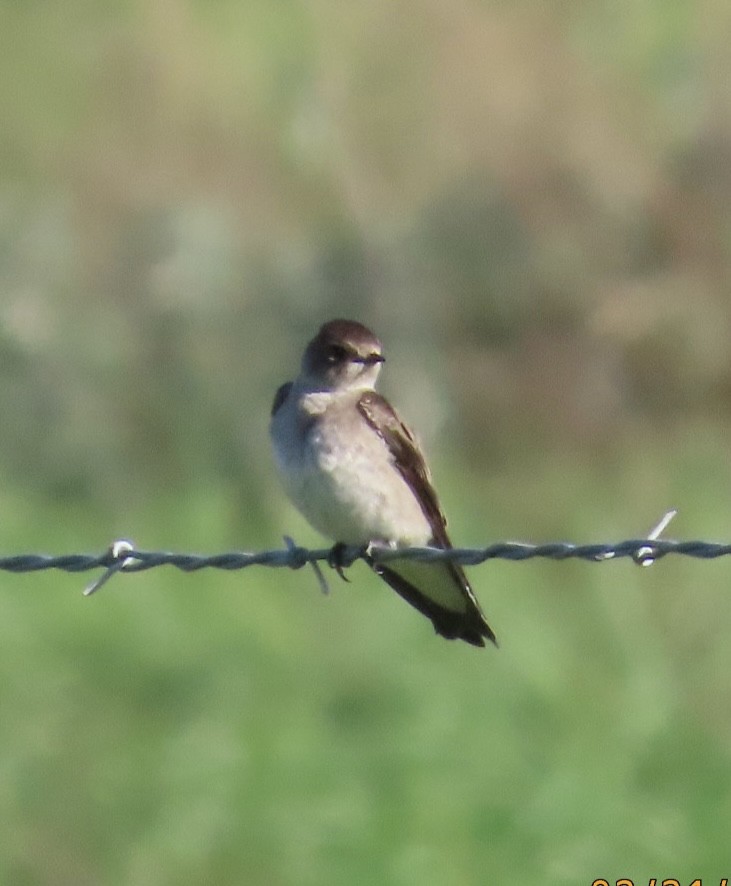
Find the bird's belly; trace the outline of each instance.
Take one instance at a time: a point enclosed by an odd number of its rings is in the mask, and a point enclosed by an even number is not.
[[[393,465],[381,440],[374,436],[372,445],[365,446],[341,445],[313,429],[297,463],[279,464],[288,494],[295,505],[314,527],[331,539],[355,545],[374,541],[391,542],[403,545],[424,545],[431,536],[430,527],[415,496]]]

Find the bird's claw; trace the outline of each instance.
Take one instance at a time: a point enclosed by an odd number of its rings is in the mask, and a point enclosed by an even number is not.
[[[331,549],[328,555],[327,560],[328,565],[335,570],[342,580],[350,583],[350,579],[344,574],[344,568],[351,564],[345,555],[348,547],[344,542],[337,542]]]
[[[344,571],[347,567],[352,566],[355,560],[367,556],[370,545],[363,545],[353,557],[353,546],[347,544],[343,542],[337,542],[331,549],[328,555],[327,560],[328,565],[335,570],[340,577],[346,582],[350,582]]]

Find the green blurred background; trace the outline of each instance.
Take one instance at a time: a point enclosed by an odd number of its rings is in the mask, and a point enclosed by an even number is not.
[[[389,354],[382,387],[421,434],[458,545],[504,539],[602,541],[642,535],[668,506],[680,508],[670,535],[725,540],[730,538],[731,304],[731,6],[721,0],[539,2],[378,0],[363,3],[281,0],[4,0],[0,19],[0,553],[102,551],[114,537],[131,537],[141,548],[207,552],[278,547],[285,532],[302,544],[322,543],[284,501],[269,456],[266,429],[272,391],[295,372],[301,348],[324,320],[346,315],[374,327]],[[731,873],[731,575],[729,563],[675,558],[643,570],[630,563],[487,563],[470,574],[502,649],[481,651],[435,637],[429,624],[359,565],[324,598],[310,571],[267,570],[183,575],[168,568],[115,580],[92,600],[80,596],[87,575],[0,575],[0,882],[10,884],[421,884],[590,884],[597,877],[717,882]]]

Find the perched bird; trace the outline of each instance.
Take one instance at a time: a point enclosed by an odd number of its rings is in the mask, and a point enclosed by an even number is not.
[[[374,388],[384,358],[380,341],[368,328],[354,321],[337,319],[324,324],[305,350],[298,378],[279,387],[273,402],[270,433],[276,463],[287,495],[314,528],[341,545],[365,546],[374,543],[396,547],[429,545],[451,549],[444,517],[424,458],[414,436],[388,402]],[[437,633],[449,639],[460,639],[478,647],[495,639],[461,566],[451,562],[428,563],[411,560],[396,560],[387,565],[368,560],[372,569],[408,602],[431,620]]]

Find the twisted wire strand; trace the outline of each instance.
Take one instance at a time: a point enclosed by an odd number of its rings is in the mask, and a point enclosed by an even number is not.
[[[665,540],[654,538],[639,538],[610,543],[573,544],[569,542],[533,543],[510,541],[498,542],[482,548],[461,548],[445,549],[430,547],[392,548],[372,546],[368,549],[353,547],[344,548],[339,554],[338,562],[346,567],[361,558],[378,563],[411,559],[425,562],[452,561],[465,565],[478,565],[493,559],[520,561],[536,558],[546,558],[556,560],[579,559],[591,562],[630,557],[639,562],[653,561],[669,555],[678,555],[701,559],[714,559],[731,554],[731,544],[698,540]],[[0,557],[0,570],[13,573],[33,572],[52,569],[73,573],[102,568],[115,568],[129,572],[138,572],[168,565],[185,572],[192,572],[207,568],[237,570],[253,566],[282,567],[298,569],[312,563],[332,562],[332,548],[310,549],[292,544],[284,548],[255,552],[234,551],[208,555],[162,551],[137,550],[130,542],[115,552],[115,545],[103,553],[94,555],[80,554],[52,555],[30,554]]]

